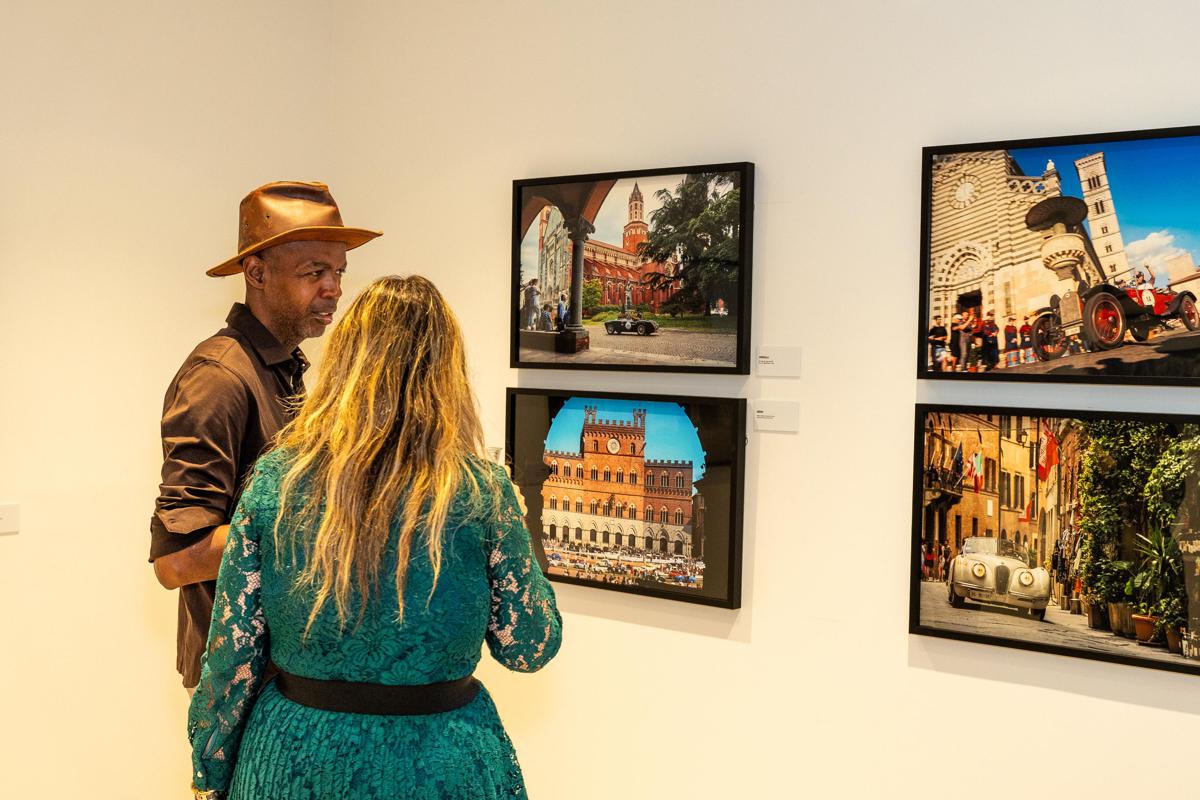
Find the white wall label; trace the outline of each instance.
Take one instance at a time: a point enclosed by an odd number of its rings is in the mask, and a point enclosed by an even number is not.
[[[799,428],[799,403],[794,401],[753,400],[754,428],[759,431],[798,432]]]
[[[19,532],[20,522],[19,505],[13,504],[7,505],[0,505],[0,535],[7,534],[15,534]]]
[[[800,377],[800,346],[762,346],[757,349],[756,358],[757,374],[766,377]]]

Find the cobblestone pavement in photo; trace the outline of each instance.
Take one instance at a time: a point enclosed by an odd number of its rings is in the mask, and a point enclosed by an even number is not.
[[[964,608],[955,609],[948,603],[946,583],[939,581],[922,581],[920,621],[923,626],[1071,648],[1097,653],[1104,653],[1181,664],[1200,664],[1169,652],[1166,648],[1138,645],[1134,640],[1115,635],[1108,631],[1087,628],[1086,615],[1074,615],[1051,604],[1047,609],[1045,621],[1038,621],[1015,609],[979,604],[968,601]]]
[[[644,336],[633,334],[606,334],[602,325],[586,325],[590,338],[589,350],[575,354],[561,354],[521,347],[520,358],[523,362],[590,363],[610,363],[656,365],[702,366],[732,367],[736,365],[736,333],[662,329],[654,335]]]

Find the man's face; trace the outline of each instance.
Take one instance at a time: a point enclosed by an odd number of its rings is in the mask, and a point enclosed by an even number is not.
[[[303,241],[284,244],[263,251],[260,256],[265,268],[253,272],[261,277],[261,287],[269,319],[264,321],[285,345],[322,335],[331,321],[342,293],[341,283],[346,267],[346,244],[333,242]]]

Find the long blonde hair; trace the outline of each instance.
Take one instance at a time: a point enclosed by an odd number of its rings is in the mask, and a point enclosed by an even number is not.
[[[342,631],[345,627],[354,588],[361,599],[359,621],[376,589],[392,523],[400,516],[398,561],[394,578],[398,599],[397,619],[403,619],[408,566],[417,530],[423,531],[433,574],[431,598],[442,566],[443,531],[454,495],[466,484],[477,499],[481,492],[480,480],[492,484],[496,479],[490,469],[468,470],[469,461],[483,462],[482,428],[467,377],[463,341],[458,322],[435,286],[427,278],[390,276],[374,281],[354,300],[331,335],[317,381],[295,418],[279,432],[275,444],[285,452],[286,471],[281,481],[279,507],[273,530],[277,557],[289,546],[294,564],[298,539],[306,555],[294,587],[316,589],[306,634],[331,596]],[[314,536],[302,535],[316,526]]]

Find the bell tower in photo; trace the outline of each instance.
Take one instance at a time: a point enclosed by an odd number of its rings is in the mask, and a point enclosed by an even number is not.
[[[1103,151],[1078,159],[1074,162],[1078,173],[1084,200],[1088,207],[1088,224],[1091,238],[1107,278],[1120,277],[1130,280],[1131,276],[1125,274],[1129,268],[1108,180]],[[1153,281],[1153,275],[1146,276]]]
[[[623,249],[630,253],[636,253],[639,244],[646,241],[648,237],[648,227],[644,220],[644,213],[643,196],[636,181],[635,185],[630,195],[628,203],[628,221],[624,227],[623,244]]]

